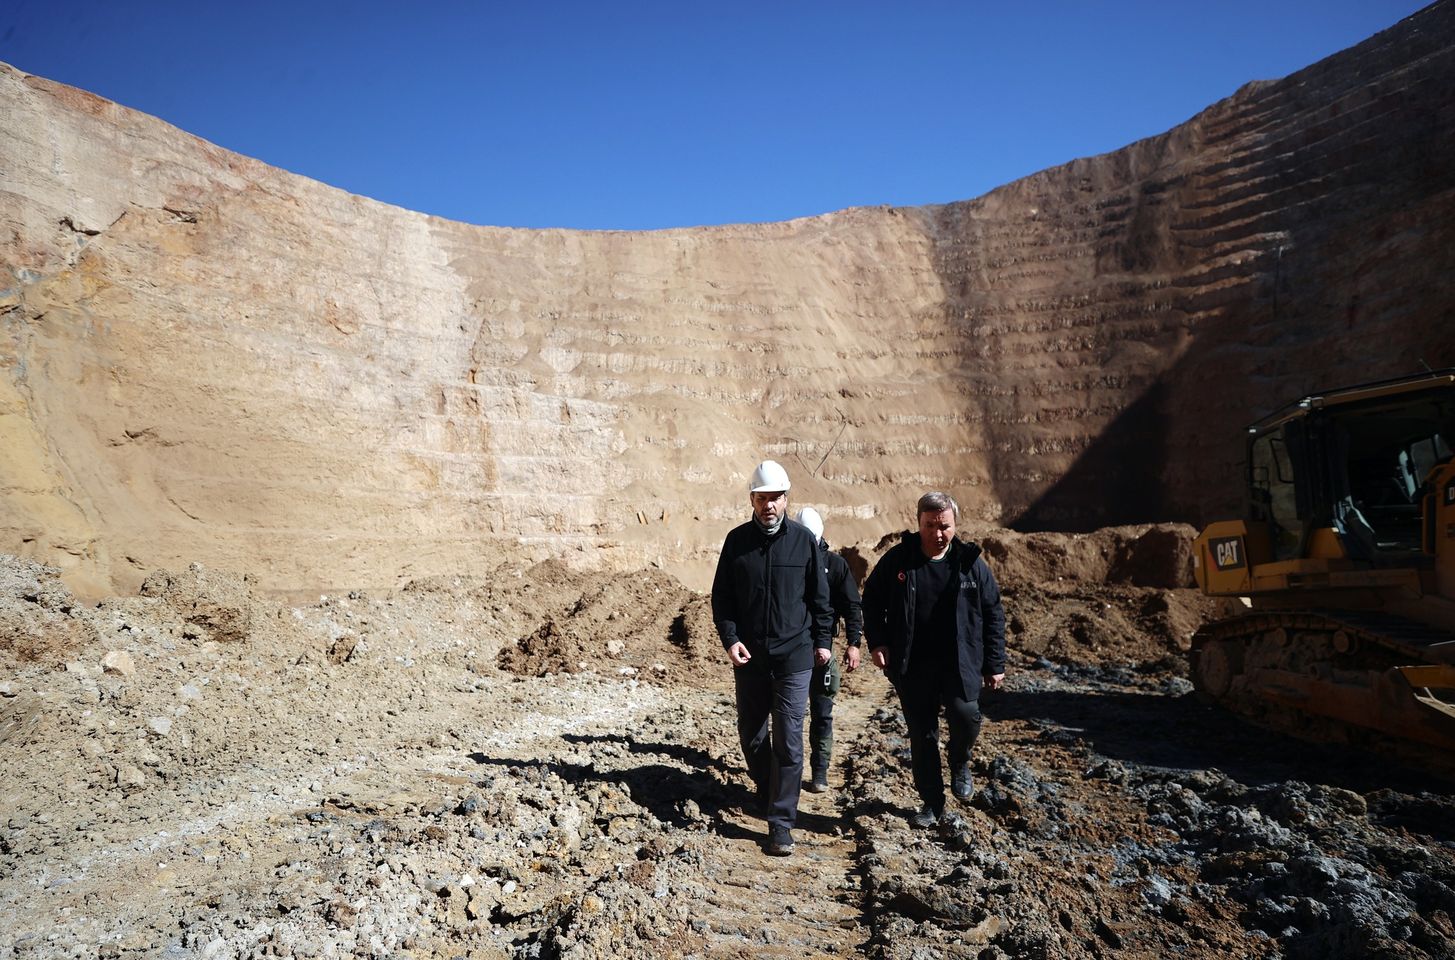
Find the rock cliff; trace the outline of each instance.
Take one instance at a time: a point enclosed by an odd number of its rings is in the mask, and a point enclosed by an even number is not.
[[[640,232],[499,229],[450,222],[363,199],[229,152],[93,95],[0,66],[0,417],[0,548],[60,565],[82,593],[134,587],[150,569],[194,561],[251,571],[273,591],[393,585],[406,578],[493,565],[502,553],[561,554],[579,564],[623,569],[658,560],[700,587],[727,526],[746,518],[745,477],[759,458],[776,457],[792,472],[795,506],[817,505],[836,544],[870,540],[910,522],[914,497],[929,487],[953,491],[972,518],[1030,529],[1082,529],[1114,523],[1203,519],[1239,508],[1240,426],[1306,389],[1455,363],[1455,309],[1445,286],[1455,267],[1455,5],[1440,3],[1353,48],[1279,81],[1253,83],[1166,134],[1030,176],[975,200],[933,207],[856,209],[783,223]]]

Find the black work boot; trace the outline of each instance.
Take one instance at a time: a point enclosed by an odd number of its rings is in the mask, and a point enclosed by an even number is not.
[[[793,853],[795,844],[791,832],[788,828],[776,825],[770,828],[769,839],[763,850],[770,856],[786,857]]]
[[[974,792],[973,779],[969,764],[965,763],[952,771],[951,783],[953,795],[962,802],[970,800]]]

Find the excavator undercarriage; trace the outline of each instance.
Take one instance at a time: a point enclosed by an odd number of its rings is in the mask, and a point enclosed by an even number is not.
[[[1397,617],[1352,611],[1290,610],[1251,614],[1208,624],[1195,635],[1190,656],[1192,681],[1201,694],[1248,720],[1308,740],[1351,744],[1399,756],[1403,761],[1438,770],[1455,778],[1455,661],[1455,636]]]

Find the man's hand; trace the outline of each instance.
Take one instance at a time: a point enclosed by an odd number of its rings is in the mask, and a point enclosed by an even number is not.
[[[858,645],[851,645],[846,647],[844,657],[844,661],[847,671],[852,672],[857,669],[861,661],[861,652]]]
[[[728,650],[728,655],[731,662],[735,667],[745,666],[750,660],[751,655],[743,642],[739,641],[733,644]]]
[[[823,666],[829,663],[832,657],[830,648],[815,647],[815,663],[819,666]]]
[[[871,659],[875,666],[882,670],[887,669],[887,662],[888,648],[884,646],[871,648]]]
[[[986,686],[993,691],[1000,690],[1003,685],[1005,674],[986,675],[983,679]]]

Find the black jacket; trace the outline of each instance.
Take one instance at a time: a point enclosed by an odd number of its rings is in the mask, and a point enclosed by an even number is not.
[[[824,566],[829,589],[830,601],[834,616],[833,636],[837,636],[838,622],[842,619],[847,645],[860,646],[863,620],[860,596],[847,560],[842,555],[831,551],[826,541],[819,539],[819,547],[824,560]]]
[[[952,577],[949,589],[957,590],[956,623],[959,668],[967,699],[978,699],[982,677],[1005,672],[1005,620],[999,587],[977,544],[952,540],[949,558],[959,575]],[[915,570],[926,563],[917,531],[910,531],[881,558],[866,581],[863,602],[865,636],[871,649],[888,647],[887,673],[893,681],[903,676],[913,656],[915,641]]]
[[[785,518],[776,535],[766,536],[753,519],[731,530],[725,539],[713,583],[711,600],[714,620],[724,649],[743,641],[752,656],[749,667],[780,672],[795,672],[813,668],[813,647],[831,648],[832,613],[827,582],[815,537],[804,526]]]

